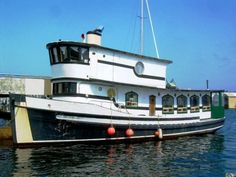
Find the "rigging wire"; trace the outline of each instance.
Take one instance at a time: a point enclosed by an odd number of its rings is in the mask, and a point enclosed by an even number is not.
[[[137,52],[141,54],[142,56],[144,53],[144,18],[145,20],[144,13],[144,7],[145,9],[143,2],[144,0],[141,0],[141,6],[140,4],[141,11],[136,8],[133,9],[136,10],[136,17],[134,21],[134,23],[130,23],[129,27],[129,31],[125,41],[126,46],[128,44],[130,47],[128,49],[128,46],[126,48],[130,51],[135,53]],[[151,28],[152,35],[155,51],[157,59],[158,58],[160,58],[157,43],[156,36],[154,30],[151,14],[149,6],[148,0],[145,0],[146,7],[146,10],[148,14],[149,21]],[[137,23],[137,19],[141,20],[140,21],[140,42],[139,40],[140,45],[138,47],[137,36],[139,34],[135,34],[137,33],[136,27],[138,30]],[[130,42],[131,43],[126,42],[129,40]],[[132,32],[131,31],[131,29],[133,29]],[[130,36],[131,36],[131,40],[130,40]],[[137,14],[142,13],[139,15]],[[134,6],[137,7],[139,6]],[[133,28],[131,27],[134,26]],[[130,21],[132,21],[131,19]],[[129,34],[131,33],[131,35]]]
[[[131,18],[129,18],[129,28],[128,32],[124,41],[124,45],[127,51],[134,52],[134,53],[136,52],[134,48],[135,48],[134,45],[138,43],[135,43],[136,35],[137,35],[136,32],[137,25],[136,27],[137,21],[138,12],[138,8],[135,4],[131,6],[136,8],[132,8],[132,12],[129,14],[131,14]]]

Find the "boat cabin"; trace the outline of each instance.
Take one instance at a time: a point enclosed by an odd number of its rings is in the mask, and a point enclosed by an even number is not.
[[[166,88],[166,69],[168,64],[173,63],[170,61],[126,52],[104,47],[101,46],[100,33],[92,32],[87,32],[87,42],[60,41],[47,44],[49,52],[52,71],[52,76],[53,96],[64,100],[73,101],[91,102],[102,105],[106,107],[110,107],[110,103],[111,97],[118,107],[125,107],[132,113],[138,115],[152,116],[159,115],[165,115],[170,118],[174,113],[176,117],[180,117],[184,114],[189,115],[195,113],[196,117],[200,112],[203,117],[209,117],[211,106],[211,91],[207,90],[188,90],[170,89]]]

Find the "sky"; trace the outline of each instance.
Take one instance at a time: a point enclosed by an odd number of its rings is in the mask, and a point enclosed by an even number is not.
[[[39,76],[50,76],[51,74],[48,52],[46,48],[46,44],[60,39],[64,40],[81,41],[81,34],[94,29],[100,25],[104,26],[102,41],[102,46],[135,53],[140,53],[140,0],[0,0],[0,74],[28,75]],[[236,0],[149,0],[149,4],[160,57],[174,62],[167,67],[167,81],[174,79],[178,88],[206,89],[206,80],[209,80],[209,89],[223,89],[229,91],[236,91],[236,16]],[[145,9],[144,30],[144,54],[150,56],[156,56],[147,13]]]

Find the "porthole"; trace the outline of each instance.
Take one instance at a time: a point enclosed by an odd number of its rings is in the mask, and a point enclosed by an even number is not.
[[[102,87],[98,87],[98,90],[101,91],[102,91]]]
[[[144,71],[144,64],[141,62],[137,62],[135,66],[134,70],[137,75],[142,75]]]

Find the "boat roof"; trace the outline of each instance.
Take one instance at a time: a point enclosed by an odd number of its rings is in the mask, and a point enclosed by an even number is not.
[[[229,97],[236,97],[236,92],[225,92],[224,94],[228,96]]]
[[[112,51],[125,54],[145,59],[150,59],[156,61],[157,61],[168,64],[173,63],[171,60],[157,58],[155,57],[147,56],[133,53],[125,51],[123,51],[116,49],[106,47],[94,44],[85,43],[73,41],[58,41],[56,42],[52,42],[47,44],[46,47],[49,48],[59,45],[69,45],[74,46],[72,45],[79,46],[77,45],[84,47],[92,47],[96,48],[101,49]]]
[[[202,89],[203,90],[197,89],[167,89],[170,90],[176,91],[189,92],[224,92],[224,90],[216,90]]]

